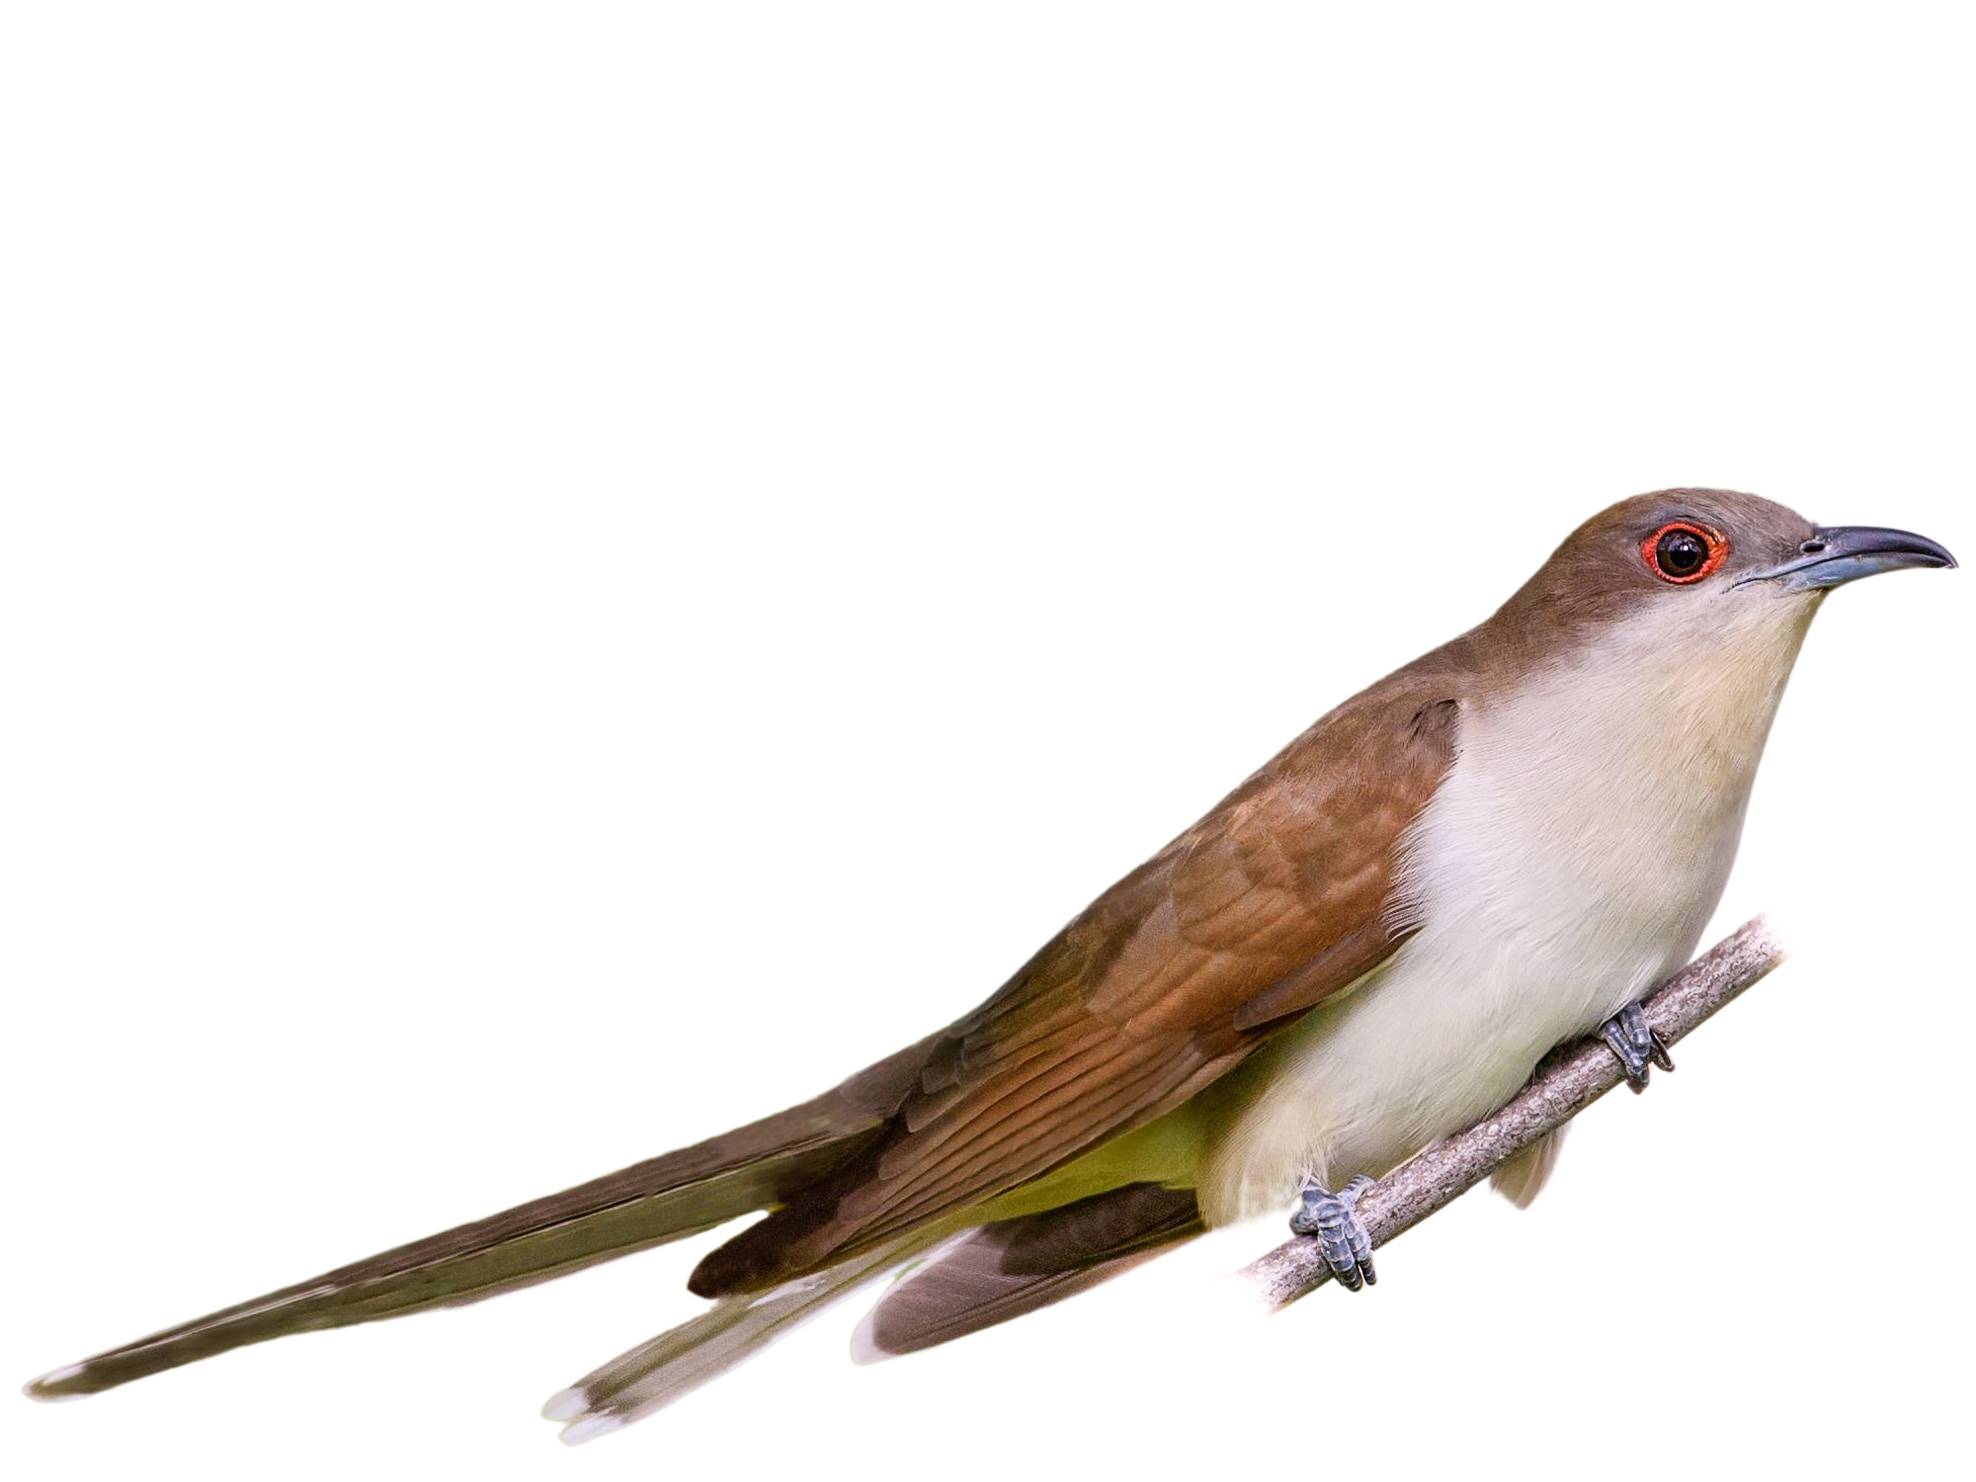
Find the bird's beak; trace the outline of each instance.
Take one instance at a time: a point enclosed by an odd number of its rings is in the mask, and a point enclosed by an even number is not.
[[[1775,581],[1790,591],[1828,589],[1870,575],[1911,567],[1957,567],[1957,562],[1947,549],[1926,537],[1902,530],[1861,526],[1819,527],[1800,547],[1798,555],[1778,565],[1749,573],[1737,582]]]

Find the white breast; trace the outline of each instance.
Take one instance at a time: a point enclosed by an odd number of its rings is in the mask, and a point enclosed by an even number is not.
[[[1636,619],[1573,664],[1536,675],[1490,704],[1464,707],[1456,762],[1404,843],[1398,914],[1417,930],[1381,968],[1266,1048],[1203,1099],[1201,1202],[1211,1224],[1285,1204],[1306,1172],[1334,1185],[1360,1172],[1378,1174],[1505,1101],[1554,1043],[1587,1032],[1689,958],[1720,896],[1734,855],[1758,757],[1811,609],[1744,604],[1756,614],[1698,647],[1692,621],[1676,627]]]

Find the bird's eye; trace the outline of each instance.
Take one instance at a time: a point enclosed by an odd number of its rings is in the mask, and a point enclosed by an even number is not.
[[[1685,522],[1675,522],[1662,527],[1642,541],[1641,552],[1645,564],[1661,580],[1674,584],[1689,584],[1701,580],[1718,568],[1727,553],[1727,542],[1718,534],[1701,526]]]

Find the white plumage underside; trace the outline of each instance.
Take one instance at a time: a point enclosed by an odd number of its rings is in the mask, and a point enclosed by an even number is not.
[[[1210,1225],[1286,1205],[1307,1173],[1333,1186],[1360,1172],[1379,1174],[1506,1100],[1553,1044],[1588,1031],[1687,960],[1716,906],[1732,863],[1758,758],[1814,602],[1721,602],[1714,627],[1666,605],[1666,621],[1637,613],[1571,665],[1542,673],[1513,694],[1463,709],[1456,762],[1405,841],[1397,912],[1416,931],[1388,961],[1332,1004],[1315,1012],[1210,1092],[1199,1107],[1200,1199]]]

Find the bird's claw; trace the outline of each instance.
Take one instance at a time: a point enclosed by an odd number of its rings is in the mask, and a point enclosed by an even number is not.
[[[1358,1198],[1375,1183],[1370,1176],[1360,1175],[1352,1180],[1336,1194],[1309,1180],[1300,1192],[1300,1203],[1289,1220],[1293,1234],[1314,1237],[1335,1278],[1351,1292],[1376,1283],[1377,1277],[1372,1258],[1372,1240],[1356,1213]]]
[[[1626,1005],[1602,1026],[1601,1033],[1604,1041],[1621,1063],[1630,1089],[1637,1093],[1644,1091],[1648,1083],[1651,1067],[1657,1067],[1671,1073],[1675,1067],[1665,1044],[1649,1024],[1642,1006],[1638,1001]]]

